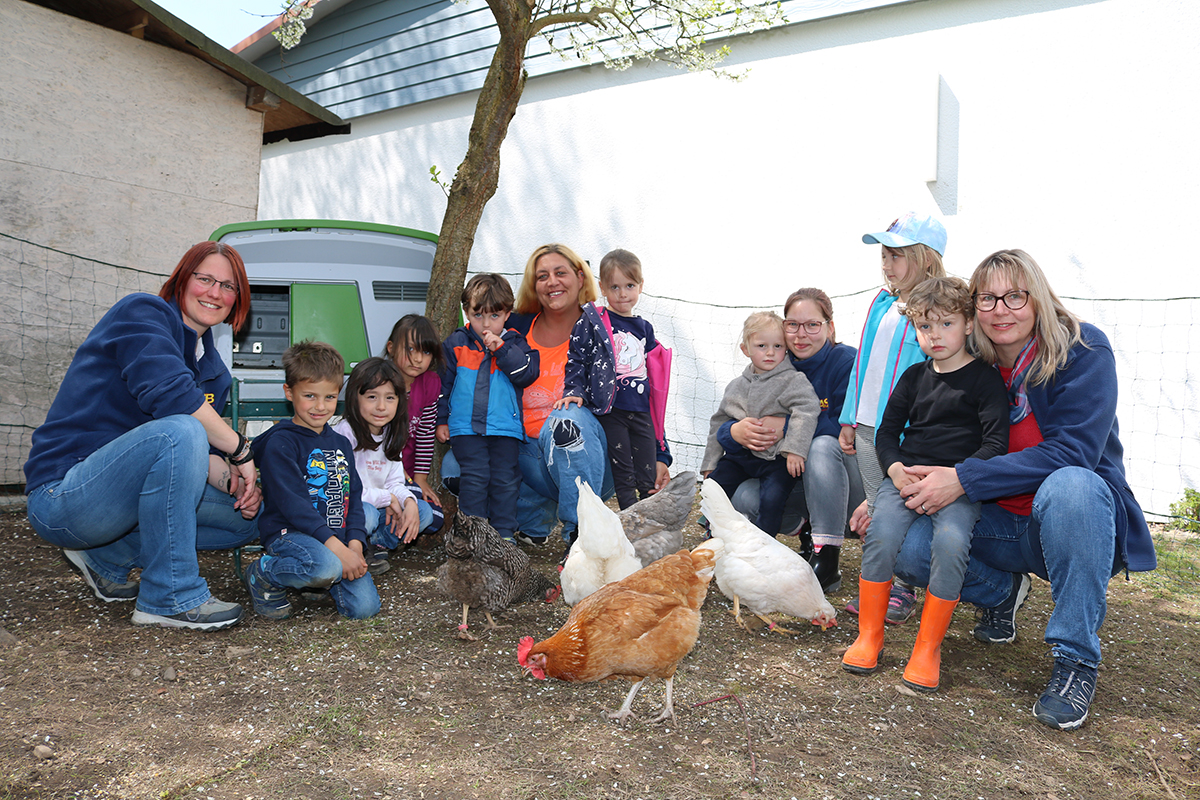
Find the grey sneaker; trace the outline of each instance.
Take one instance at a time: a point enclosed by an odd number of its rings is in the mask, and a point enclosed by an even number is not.
[[[1097,672],[1095,668],[1064,658],[1056,658],[1051,678],[1046,688],[1034,706],[1033,713],[1039,722],[1060,730],[1073,730],[1079,728],[1087,718],[1090,705],[1095,691]]]
[[[217,630],[234,626],[241,622],[244,615],[242,607],[238,604],[223,602],[211,596],[202,605],[175,615],[161,615],[135,610],[132,616],[132,624],[144,626],[157,626],[171,628],[185,628],[197,630]]]
[[[537,547],[545,544],[548,537],[536,537],[528,535],[521,531],[518,531],[513,535],[516,542],[530,546],[534,546]]]
[[[112,602],[136,600],[140,586],[137,581],[122,583],[116,583],[105,578],[92,570],[88,564],[82,551],[78,550],[65,549],[61,551],[64,559],[73,570],[80,574],[97,598],[105,602]]]
[[[978,609],[979,620],[973,632],[974,638],[984,643],[1011,643],[1016,639],[1015,615],[1023,604],[1030,590],[1031,580],[1028,574],[1021,573],[1013,575],[1013,586],[1009,596],[1003,603],[993,608],[984,608]]]

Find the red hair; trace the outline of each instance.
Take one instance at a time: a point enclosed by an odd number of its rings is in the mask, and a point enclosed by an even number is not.
[[[182,309],[186,287],[202,261],[212,255],[220,255],[228,260],[233,270],[235,283],[238,287],[238,292],[226,321],[237,331],[243,326],[249,314],[250,300],[250,288],[244,262],[239,253],[231,246],[220,242],[204,241],[193,246],[187,251],[160,290],[159,295],[163,299],[174,300]]]

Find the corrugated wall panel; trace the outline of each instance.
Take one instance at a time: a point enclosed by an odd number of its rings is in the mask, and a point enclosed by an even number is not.
[[[499,37],[491,13],[483,0],[456,3],[448,0],[359,0],[344,6],[311,27],[299,46],[290,51],[276,50],[256,61],[258,66],[345,119],[349,119],[480,88]],[[790,24],[923,0],[789,0],[782,4]],[[531,43],[525,66],[530,75],[545,74],[579,66],[550,52],[544,40],[538,39]]]

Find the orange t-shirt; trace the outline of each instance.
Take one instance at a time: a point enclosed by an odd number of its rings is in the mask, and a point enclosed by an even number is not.
[[[547,417],[553,409],[553,404],[563,396],[564,376],[569,344],[569,338],[557,347],[546,347],[541,345],[534,339],[531,326],[530,334],[525,337],[529,346],[540,354],[540,374],[535,382],[523,390],[522,399],[524,428],[527,436],[531,439],[537,439]]]

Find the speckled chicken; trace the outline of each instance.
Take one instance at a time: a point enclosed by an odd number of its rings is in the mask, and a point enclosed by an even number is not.
[[[514,543],[503,540],[484,517],[467,517],[459,512],[443,542],[448,560],[438,568],[436,585],[446,596],[463,603],[463,619],[459,629],[461,638],[473,638],[466,634],[468,610],[473,606],[483,608],[490,631],[500,627],[491,616],[515,603],[538,599],[551,603],[559,597],[560,587],[530,567],[528,558]]]
[[[676,552],[683,547],[683,528],[689,516],[697,489],[697,475],[693,472],[684,472],[672,478],[659,492],[617,513],[627,537],[631,542],[640,563],[644,567],[665,556]]]
[[[836,612],[826,598],[810,565],[798,553],[756,527],[733,507],[720,485],[707,478],[701,488],[701,510],[712,526],[712,535],[722,540],[725,546],[714,572],[719,590],[734,602],[733,613],[739,625],[745,626],[740,614],[742,603],[777,633],[796,633],[779,627],[765,615],[777,612],[812,621],[824,629],[836,625]]]

